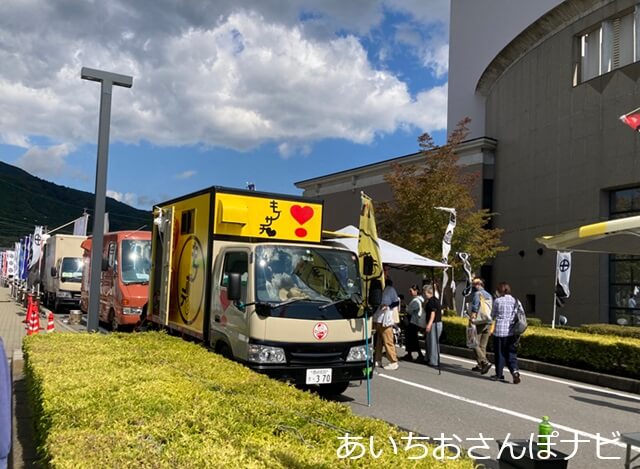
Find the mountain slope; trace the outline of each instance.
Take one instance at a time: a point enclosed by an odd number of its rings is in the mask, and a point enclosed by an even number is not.
[[[94,194],[62,186],[38,178],[15,166],[0,162],[0,247],[10,247],[21,237],[33,233],[35,225],[45,225],[51,230],[81,216],[84,208],[92,215],[95,203]],[[150,230],[152,221],[151,212],[139,210],[107,197],[106,202],[106,209],[109,214],[110,230],[114,231],[139,228],[146,224],[144,230]],[[73,224],[66,229],[61,229],[59,233],[72,233]],[[89,234],[92,226],[92,216],[89,216]]]

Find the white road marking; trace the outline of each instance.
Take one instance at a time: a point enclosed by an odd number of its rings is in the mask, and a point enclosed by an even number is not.
[[[454,394],[434,388],[426,386],[403,379],[381,373],[377,376],[401,383],[433,393],[437,394],[474,405],[482,407],[536,423],[540,422],[539,418],[486,403]],[[598,436],[593,434],[555,423],[551,422],[555,429],[559,429],[585,437],[595,441],[599,439],[608,438],[607,436]],[[610,444],[626,449],[626,444],[619,442],[611,442]]]
[[[566,385],[588,390],[596,391],[612,395],[636,400],[640,402],[640,396],[618,392],[605,388],[591,386],[572,381],[549,377],[542,375],[520,371],[521,375]],[[441,356],[453,360],[471,364],[476,364],[476,360],[470,360],[445,354],[441,354]]]

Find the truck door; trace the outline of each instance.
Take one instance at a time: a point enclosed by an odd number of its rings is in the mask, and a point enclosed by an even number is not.
[[[163,209],[163,213],[162,224],[158,229],[161,234],[160,239],[160,243],[162,251],[161,258],[161,269],[159,295],[158,310],[159,323],[163,325],[168,325],[171,286],[172,272],[173,246],[174,232],[173,228],[174,206],[167,209]]]
[[[115,296],[115,292],[117,265],[117,243],[114,241],[109,241],[106,246],[107,252],[106,254],[108,270],[101,272],[101,283],[100,316],[103,321],[110,321],[109,315],[112,308],[114,308]]]
[[[239,305],[229,301],[227,295],[228,282],[230,273],[238,273],[241,275],[242,289],[240,304],[245,304],[248,300],[248,284],[249,277],[248,273],[249,259],[249,250],[229,250],[224,253],[224,258],[222,270],[219,280],[219,302],[214,301],[213,304],[219,304],[221,309],[213,311],[213,325],[214,329],[220,329],[229,341],[233,352],[236,358],[246,346],[248,338],[248,326],[247,316],[243,309],[238,308]]]

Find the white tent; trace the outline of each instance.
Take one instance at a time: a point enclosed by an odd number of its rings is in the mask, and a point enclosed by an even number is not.
[[[410,251],[380,238],[378,240],[383,264],[389,264],[400,267],[409,266],[429,267],[438,268],[447,268],[449,265],[430,259]],[[358,238],[359,230],[351,224],[335,232],[334,235],[338,236],[341,234],[347,236],[343,238],[337,237],[328,241],[346,248],[358,254]]]
[[[586,225],[552,236],[545,236],[537,238],[538,242],[550,249],[583,252],[622,254],[631,254],[640,255],[640,216],[633,216]]]

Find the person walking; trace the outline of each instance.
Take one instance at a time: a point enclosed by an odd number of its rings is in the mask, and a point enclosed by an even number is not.
[[[491,294],[484,289],[484,280],[476,276],[472,281],[472,286],[474,291],[470,305],[469,326],[475,325],[477,332],[478,342],[477,346],[473,349],[477,363],[472,369],[472,371],[477,371],[485,375],[490,369],[492,365],[487,358],[486,351],[489,339],[493,331],[494,324],[491,316],[493,300]]]
[[[434,288],[430,285],[424,285],[423,290],[425,301],[424,308],[427,323],[425,327],[426,333],[426,342],[427,354],[426,361],[429,366],[436,367],[440,367],[440,358],[439,341],[442,330],[442,310],[440,302],[434,295]]]
[[[413,362],[413,352],[417,352],[417,360],[424,361],[424,356],[420,348],[418,334],[420,330],[424,330],[426,326],[426,315],[423,309],[423,299],[419,292],[419,287],[413,284],[409,289],[411,300],[407,308],[407,314],[409,318],[409,322],[406,329],[405,337],[406,355],[402,358]]]
[[[393,309],[398,307],[399,299],[396,291],[391,280],[387,279],[385,282],[385,287],[382,293],[382,298],[381,303],[373,316],[373,320],[376,334],[374,358],[377,367],[381,365],[382,353],[383,345],[387,357],[390,363],[382,367],[386,370],[394,370],[398,368],[398,362],[393,334],[394,318],[394,314]]]
[[[519,301],[511,295],[511,290],[510,285],[506,282],[500,282],[496,291],[498,297],[493,301],[492,317],[495,321],[494,339],[495,365],[495,374],[491,379],[504,382],[503,368],[506,364],[512,376],[514,384],[519,384],[521,379],[518,367],[517,358],[516,344],[519,337],[514,334],[514,320],[517,310],[522,307]]]

